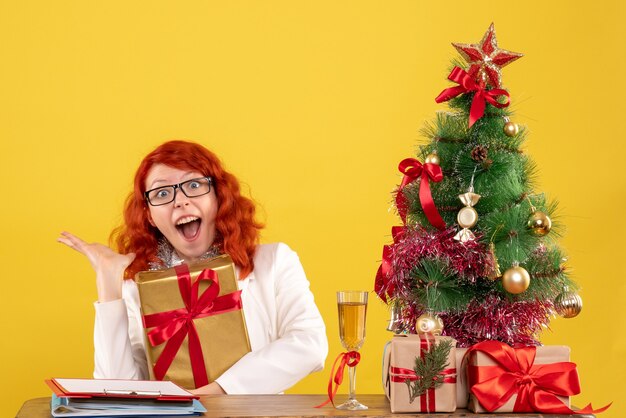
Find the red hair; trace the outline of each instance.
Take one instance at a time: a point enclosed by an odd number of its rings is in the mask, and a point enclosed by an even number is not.
[[[241,279],[245,278],[254,268],[253,259],[255,248],[259,241],[259,230],[264,226],[255,220],[255,205],[251,200],[241,195],[238,181],[235,176],[225,171],[218,157],[200,144],[176,140],[162,144],[144,158],[136,172],[134,180],[134,190],[127,197],[124,210],[124,223],[111,232],[110,241],[115,244],[120,253],[136,252],[136,257],[132,264],[126,269],[125,278],[133,278],[137,272],[148,269],[149,262],[158,262],[157,253],[158,242],[162,235],[158,229],[150,224],[148,216],[148,205],[144,197],[146,176],[154,164],[163,164],[177,169],[195,171],[213,178],[218,204],[216,220],[216,236],[214,244],[220,245],[225,253],[230,254],[235,264],[241,268]]]

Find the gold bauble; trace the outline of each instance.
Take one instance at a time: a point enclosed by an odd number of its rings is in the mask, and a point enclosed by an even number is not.
[[[582,308],[582,300],[580,296],[574,292],[566,291],[557,296],[554,301],[555,308],[558,314],[565,318],[572,318],[577,316],[581,312]]]
[[[504,289],[508,292],[512,294],[519,294],[525,291],[529,287],[530,281],[530,276],[528,272],[523,268],[519,266],[513,266],[505,271],[502,277],[502,282]]]
[[[459,211],[457,215],[457,221],[460,226],[464,228],[470,228],[474,226],[477,222],[478,218],[478,214],[476,210],[472,207],[466,206]]]
[[[425,158],[425,163],[428,164],[430,163],[431,164],[439,165],[440,163],[440,159],[437,153],[435,152],[434,152],[430,154]]]
[[[512,137],[516,136],[519,132],[519,128],[517,124],[514,123],[509,121],[505,123],[504,128],[504,132],[507,136]]]
[[[527,226],[536,236],[544,236],[550,232],[552,224],[551,219],[544,212],[538,211],[534,211],[531,215],[528,221]]]
[[[441,319],[436,315],[426,312],[416,320],[415,326],[417,334],[431,333],[435,335],[441,335],[443,328],[443,323]]]

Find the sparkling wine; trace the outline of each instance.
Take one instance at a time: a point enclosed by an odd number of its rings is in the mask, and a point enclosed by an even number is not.
[[[338,303],[340,337],[343,344],[346,349],[352,351],[358,350],[363,344],[365,337],[365,327],[367,303],[351,302]]]
[[[365,335],[365,326],[368,295],[367,291],[353,291],[338,291],[337,296],[340,336],[343,346],[349,351],[358,351],[364,343]],[[336,406],[337,409],[346,410],[366,410],[369,408],[357,400],[355,394],[356,369],[357,364],[350,366],[348,372],[350,384],[348,400],[342,404]]]

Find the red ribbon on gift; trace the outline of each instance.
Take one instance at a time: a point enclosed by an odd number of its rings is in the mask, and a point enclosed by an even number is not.
[[[392,246],[386,244],[383,248],[382,260],[380,265],[376,274],[374,290],[381,299],[387,304],[387,295],[391,295],[396,287],[390,282],[391,263],[392,265],[391,258]],[[403,227],[399,226],[394,226],[392,229],[392,233],[394,244],[403,236],[405,231]]]
[[[421,412],[435,412],[436,408],[435,389],[431,388],[426,391],[426,393],[420,396],[420,404]],[[434,335],[428,333],[420,336],[420,351],[419,349],[420,358],[423,358],[425,353],[429,352],[431,345],[433,345],[435,341]]]
[[[404,174],[402,182],[396,196],[396,204],[398,211],[403,223],[406,223],[407,204],[406,199],[402,191],[405,186],[421,177],[419,195],[421,206],[428,220],[432,225],[441,230],[445,229],[446,225],[438,212],[431,194],[429,181],[439,182],[443,180],[443,173],[439,165],[431,163],[427,163],[423,164],[417,160],[412,158],[408,158],[401,161],[398,167],[399,171]]]
[[[534,364],[536,351],[536,347],[526,347],[514,349],[500,341],[484,341],[471,347],[466,354],[479,351],[487,355],[496,362],[497,366],[468,366],[469,385],[471,391],[481,404],[487,411],[492,412],[503,406],[514,394],[518,395],[512,412],[538,412],[552,414],[586,414],[604,412],[610,405],[594,410],[590,404],[581,410],[573,411],[556,396],[572,396],[580,393],[580,385],[575,363],[569,362],[560,362],[548,364]]]
[[[334,399],[339,387],[343,381],[344,371],[346,366],[350,367],[354,367],[360,362],[360,355],[358,351],[341,352],[334,361],[328,385],[328,400],[319,405],[315,406],[315,408],[320,408],[330,403],[334,404]],[[335,373],[335,368],[338,362],[341,362],[336,372]]]
[[[192,284],[189,268],[185,263],[175,267],[180,293],[186,307],[169,311],[151,314],[143,316],[144,328],[153,328],[148,333],[148,340],[153,347],[168,341],[154,366],[154,375],[157,380],[162,380],[175,357],[186,336],[188,336],[188,346],[194,381],[196,388],[209,384],[200,340],[194,324],[194,319],[240,310],[242,306],[240,290],[218,297],[220,289],[217,273],[213,270],[209,269],[202,270],[196,281]],[[211,284],[199,297],[199,286],[201,281],[207,281]]]
[[[445,89],[435,99],[437,103],[447,101],[464,93],[475,92],[470,109],[469,120],[469,128],[479,119],[484,115],[486,104],[488,102],[495,107],[500,108],[507,107],[510,103],[509,93],[503,89],[498,89],[486,90],[484,83],[477,83],[474,78],[460,67],[455,67],[447,78],[460,85]],[[506,97],[506,102],[502,103],[496,99],[501,96]]]
[[[419,379],[414,370],[410,369],[401,368],[392,366],[390,369],[391,377],[391,382],[401,383],[405,383],[406,380],[414,381]],[[442,383],[456,383],[456,369],[451,368],[443,370],[440,374],[442,377]]]

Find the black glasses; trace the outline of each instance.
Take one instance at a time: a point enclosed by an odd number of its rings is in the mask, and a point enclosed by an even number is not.
[[[211,192],[212,177],[202,177],[185,181],[178,184],[164,186],[152,189],[143,193],[150,205],[155,206],[165,205],[174,201],[176,194],[178,188],[184,193],[184,195],[190,198],[201,196]]]

